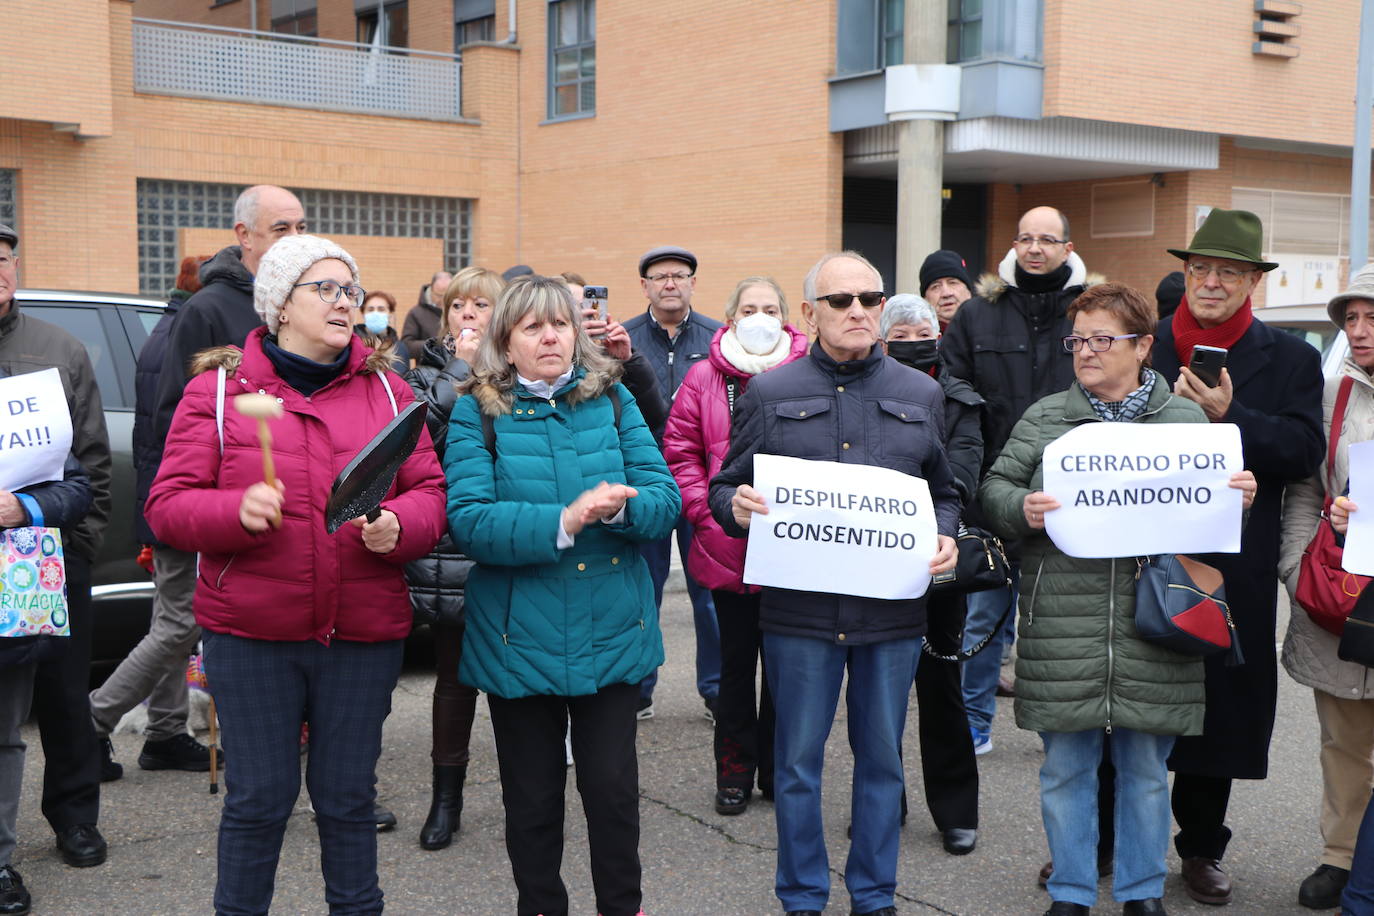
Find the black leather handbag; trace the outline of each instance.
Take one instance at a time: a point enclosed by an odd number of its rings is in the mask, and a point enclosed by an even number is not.
[[[1357,600],[1343,630],[1338,647],[1338,657],[1343,660],[1374,667],[1374,589],[1366,588]]]
[[[955,568],[951,572],[935,577],[930,588],[933,594],[964,594],[1009,586],[1011,579],[1010,566],[1001,539],[981,528],[967,526],[961,522],[956,538],[958,557]]]

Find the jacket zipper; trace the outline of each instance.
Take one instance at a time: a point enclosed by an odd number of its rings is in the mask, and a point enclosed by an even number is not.
[[[224,576],[236,558],[237,554],[233,554],[229,559],[219,573],[216,580],[216,588],[218,589],[222,587],[222,581]]]
[[[1033,626],[1033,613],[1044,563],[1043,555],[1038,565],[1030,599],[1027,616],[1027,627]]]
[[[1107,659],[1108,663],[1105,696],[1107,713],[1106,734],[1110,735],[1112,731],[1112,701],[1111,694],[1114,669],[1114,650],[1113,646],[1115,622],[1115,570],[1116,558],[1110,560],[1109,590],[1108,594],[1109,600]]]

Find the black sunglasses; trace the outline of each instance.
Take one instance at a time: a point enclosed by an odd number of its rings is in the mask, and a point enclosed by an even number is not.
[[[867,291],[855,294],[845,293],[835,293],[817,297],[817,301],[823,301],[829,304],[833,309],[847,309],[851,306],[853,299],[857,298],[864,308],[875,308],[885,300],[885,293],[881,291]]]

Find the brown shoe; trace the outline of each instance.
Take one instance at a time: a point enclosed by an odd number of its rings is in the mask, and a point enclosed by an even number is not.
[[[1232,901],[1232,886],[1230,878],[1220,868],[1218,860],[1195,857],[1182,859],[1182,876],[1185,890],[1189,897],[1198,902],[1211,905],[1224,905]]]
[[[1038,882],[1041,887],[1047,887],[1047,884],[1053,872],[1053,861],[1048,861],[1040,870],[1038,876]]]

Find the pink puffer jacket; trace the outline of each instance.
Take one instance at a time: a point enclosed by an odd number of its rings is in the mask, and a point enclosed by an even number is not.
[[[719,471],[729,447],[731,419],[726,388],[727,375],[738,380],[737,400],[751,377],[730,363],[721,351],[720,342],[728,327],[718,329],[710,344],[709,359],[691,367],[676,395],[664,433],[664,455],[681,491],[684,517],[694,526],[694,535],[686,562],[690,574],[705,588],[749,593],[758,589],[742,584],[746,540],[727,536],[712,516],[708,504],[709,480]],[[791,348],[781,366],[805,355],[809,349],[808,337],[787,323],[783,330],[791,336]]]
[[[396,515],[403,530],[394,551],[381,556],[365,548],[359,527],[348,523],[332,536],[326,532],[323,513],[335,476],[395,415],[385,384],[400,408],[415,399],[408,383],[388,369],[389,361],[355,339],[343,374],[307,398],[281,380],[263,349],[264,327],[249,334],[242,352],[232,346],[202,351],[172,422],[159,471],[146,501],[146,517],[161,540],[178,549],[201,552],[194,607],[197,622],[208,631],[270,641],[343,640],[374,642],[404,638],[411,629],[412,613],[401,566],[430,552],[445,526],[445,483],[426,430],[381,505]],[[237,519],[243,491],[264,478],[256,422],[235,412],[232,398],[244,392],[263,392],[279,399],[285,415],[269,422],[277,475],[285,487],[282,527],[258,534],[248,532]],[[217,425],[217,367],[226,368],[222,450]]]

